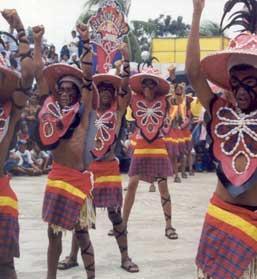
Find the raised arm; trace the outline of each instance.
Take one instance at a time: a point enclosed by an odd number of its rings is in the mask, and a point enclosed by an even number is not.
[[[90,40],[88,26],[84,24],[81,23],[77,25],[77,30],[79,33],[83,41],[83,52],[80,58],[81,66],[81,68],[83,72],[83,83],[81,95],[82,95],[81,100],[84,105],[84,111],[83,115],[82,124],[86,127],[88,124],[88,116],[92,109],[93,92],[92,79],[92,54],[90,46]]]
[[[118,108],[121,113],[124,114],[130,102],[131,96],[131,91],[129,87],[130,67],[130,63],[128,45],[125,43],[123,43],[120,48],[120,51],[123,57],[123,69],[121,75],[120,75],[122,79],[121,84],[121,88],[119,92],[118,93]]]
[[[209,106],[210,102],[213,97],[212,91],[211,90],[206,79],[205,79],[200,66],[200,39],[199,32],[201,15],[205,4],[205,0],[193,0],[193,12],[191,30],[189,37],[187,48],[186,65],[186,71],[189,79],[200,101],[205,108],[209,111]]]
[[[45,30],[43,25],[39,25],[32,28],[34,41],[34,62],[35,72],[35,76],[37,83],[40,97],[44,96],[49,94],[49,91],[48,86],[46,81],[43,77],[43,73],[44,63],[42,57],[42,41]]]
[[[22,108],[25,104],[27,100],[27,96],[31,89],[32,84],[34,76],[34,69],[33,64],[30,47],[29,46],[29,42],[27,38],[23,24],[16,10],[14,9],[3,10],[2,15],[9,24],[11,28],[16,30],[18,34],[19,48],[19,54],[21,66],[21,78],[19,82],[17,90],[13,94],[13,101],[16,107]]]

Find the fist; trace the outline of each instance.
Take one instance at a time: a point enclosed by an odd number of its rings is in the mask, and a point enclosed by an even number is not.
[[[23,29],[23,25],[19,16],[16,10],[14,9],[6,9],[1,12],[2,14],[2,15],[12,28],[17,29],[15,30]]]
[[[39,26],[34,26],[33,29],[32,27],[33,37],[35,41],[41,41],[44,34],[45,30],[43,25],[37,25]]]
[[[76,27],[76,28],[82,39],[86,41],[87,40],[89,40],[89,29],[88,25],[82,23],[78,23]]]

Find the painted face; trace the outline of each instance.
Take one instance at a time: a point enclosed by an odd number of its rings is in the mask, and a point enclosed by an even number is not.
[[[62,109],[63,108],[66,106],[70,106],[75,104],[78,100],[79,99],[77,90],[75,86],[72,82],[67,81],[63,81],[59,86],[58,91],[57,89],[58,98],[58,102]]]
[[[252,68],[254,69],[242,70],[243,71],[237,70],[233,70],[231,71],[230,80],[230,84],[235,98],[238,106],[242,111],[246,112],[250,112],[257,109],[257,69]]]
[[[155,80],[151,79],[144,79],[142,82],[142,86],[143,94],[145,97],[145,98],[149,100],[153,100],[155,95],[155,93],[157,89],[157,84]]]
[[[111,105],[114,99],[115,94],[115,90],[114,86],[111,83],[103,82],[98,85],[98,89],[100,97],[100,105],[109,106]]]

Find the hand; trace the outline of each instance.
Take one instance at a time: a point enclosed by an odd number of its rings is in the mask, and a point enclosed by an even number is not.
[[[2,15],[9,24],[11,28],[13,28],[17,30],[22,29],[24,29],[22,22],[16,10],[14,9],[6,9],[0,13],[2,13]]]
[[[87,41],[90,39],[89,33],[89,29],[88,25],[82,23],[78,23],[80,24],[77,24],[76,28],[82,39],[82,40]]]
[[[194,11],[197,12],[201,13],[204,8],[205,4],[205,0],[193,0],[193,3]]]
[[[129,56],[129,51],[128,46],[127,44],[123,42],[124,43],[122,43],[118,46],[118,50],[120,51],[125,60],[128,60]]]
[[[34,41],[37,42],[41,43],[42,42],[42,38],[45,32],[44,26],[42,25],[37,25],[39,26],[34,26],[32,29]]]

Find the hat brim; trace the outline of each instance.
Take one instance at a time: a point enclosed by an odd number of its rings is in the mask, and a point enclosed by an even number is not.
[[[96,87],[102,82],[107,82],[112,84],[116,89],[120,88],[121,84],[121,78],[119,76],[115,75],[108,74],[102,73],[104,74],[95,74],[93,77],[93,81],[96,86]]]
[[[158,94],[161,95],[165,95],[169,92],[170,88],[170,84],[166,80],[162,78],[152,74],[140,73],[139,74],[133,75],[130,79],[130,86],[132,90],[136,93],[143,94],[142,83],[143,80],[146,79],[151,79],[157,82],[158,90]]]
[[[247,60],[252,57],[256,61],[257,57],[256,53],[251,52],[248,50],[224,50],[207,56],[201,60],[201,68],[206,78],[216,85],[226,90],[230,90],[231,88],[229,81],[230,79],[228,65],[229,67],[229,60],[232,55],[235,56],[241,56],[239,57],[245,56],[247,57],[246,61]]]
[[[3,102],[11,98],[12,95],[18,86],[18,82],[20,78],[20,74],[4,66],[0,65],[0,72],[3,76],[3,81],[0,81],[0,100]]]
[[[82,80],[83,74],[83,72],[79,69],[77,68],[66,64],[56,63],[57,64],[53,64],[47,67],[43,70],[43,75],[46,80],[47,83],[50,91],[52,94],[56,96],[57,92],[56,91],[56,84],[62,77],[67,76],[73,76],[81,80]]]

